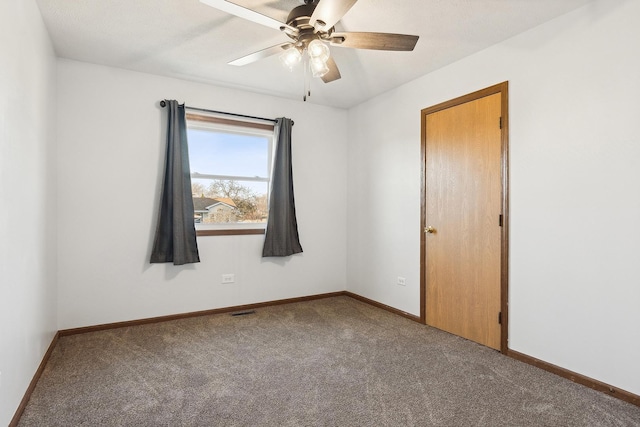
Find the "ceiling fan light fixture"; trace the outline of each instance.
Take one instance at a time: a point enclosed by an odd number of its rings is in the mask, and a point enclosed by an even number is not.
[[[335,32],[335,26],[358,0],[297,0],[305,4],[294,7],[290,12],[285,23],[262,14],[249,8],[235,4],[235,0],[199,0],[203,3],[227,13],[280,31],[287,35],[292,41],[269,47],[229,62],[230,65],[239,66],[249,64],[261,59],[280,53],[280,61],[291,70],[299,63],[303,61],[304,80],[305,84],[304,101],[310,94],[309,87],[310,77],[321,77],[324,83],[329,83],[341,78],[340,72],[336,63],[330,52],[329,45],[357,49],[404,51],[412,51],[420,37],[403,34],[368,32]]]
[[[313,77],[322,77],[327,74],[329,70],[326,60],[319,58],[310,58],[310,66],[312,73]]]
[[[319,40],[315,39],[309,43],[308,48],[307,46],[307,51],[311,59],[319,59],[325,62],[329,57],[330,52],[329,48],[326,44]]]
[[[284,51],[280,56],[280,60],[285,66],[291,70],[301,61],[302,56],[300,52],[297,48],[293,47]]]

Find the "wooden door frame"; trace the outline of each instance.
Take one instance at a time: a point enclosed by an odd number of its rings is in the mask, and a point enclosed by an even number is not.
[[[420,322],[426,325],[426,236],[424,231],[426,226],[426,210],[427,206],[426,191],[426,125],[427,115],[488,96],[501,93],[501,165],[502,205],[503,224],[501,232],[501,252],[500,256],[501,264],[500,283],[501,328],[500,351],[506,355],[508,351],[508,310],[509,224],[509,134],[508,95],[508,80],[495,85],[421,110],[421,200],[420,241]]]

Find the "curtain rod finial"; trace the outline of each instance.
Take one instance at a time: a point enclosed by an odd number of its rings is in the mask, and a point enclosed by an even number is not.
[[[166,105],[166,101],[165,100],[161,100],[160,102],[160,106],[163,107],[167,106]]]

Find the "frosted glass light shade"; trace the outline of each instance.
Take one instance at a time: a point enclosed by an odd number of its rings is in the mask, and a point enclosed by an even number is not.
[[[328,58],[330,53],[329,49],[327,45],[321,41],[316,39],[310,42],[307,48],[310,59],[320,59],[325,62]]]
[[[280,55],[280,59],[283,64],[291,70],[291,69],[301,61],[302,56],[297,48],[292,47],[286,50]]]
[[[322,60],[321,58],[310,58],[310,65],[313,77],[321,77],[328,73],[329,69],[326,63],[326,60]]]

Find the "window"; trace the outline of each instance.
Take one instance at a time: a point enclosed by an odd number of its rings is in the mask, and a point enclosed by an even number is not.
[[[268,216],[268,198],[273,146],[273,125],[225,118],[209,115],[187,113],[187,129],[194,210],[194,221],[198,235],[263,234]]]

